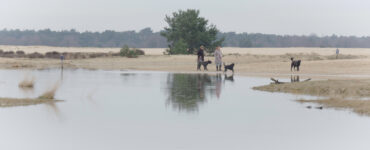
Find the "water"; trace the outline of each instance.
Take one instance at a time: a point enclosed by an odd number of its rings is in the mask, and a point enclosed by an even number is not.
[[[36,71],[0,70],[0,96],[17,98],[36,97],[59,82],[56,98],[65,101],[52,104],[45,104],[5,108],[0,108],[0,126],[1,131],[0,138],[1,148],[9,150],[16,149],[58,150],[75,149],[99,150],[103,149],[116,150],[128,149],[132,150],[141,149],[168,150],[187,149],[202,150],[233,149],[237,150],[254,149],[260,150],[279,149],[288,150],[305,149],[309,150],[316,149],[369,149],[370,127],[370,118],[359,116],[348,111],[306,109],[307,104],[299,104],[293,100],[306,96],[298,96],[287,94],[262,92],[251,90],[253,86],[266,84],[270,81],[265,78],[255,78],[235,76],[233,78],[222,75],[190,74],[178,74],[159,72],[151,72],[80,70],[50,70]],[[31,76],[36,78],[35,90],[25,91],[18,88],[18,83],[26,76]]]

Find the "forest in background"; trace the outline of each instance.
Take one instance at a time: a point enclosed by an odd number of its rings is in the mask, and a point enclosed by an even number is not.
[[[22,45],[26,46],[31,45],[39,45],[65,47],[121,47],[125,45],[138,48],[164,48],[168,47],[167,41],[159,32],[155,32],[150,28],[145,28],[137,32],[135,31],[128,31],[120,32],[109,30],[102,32],[78,32],[75,30],[53,31],[49,29],[39,30],[8,30],[6,29],[0,30],[0,45]],[[225,39],[222,46],[227,47],[328,47],[351,48],[370,48],[370,37],[342,36],[333,35],[329,36],[303,35],[278,35],[272,34],[250,33],[220,32],[216,37]]]

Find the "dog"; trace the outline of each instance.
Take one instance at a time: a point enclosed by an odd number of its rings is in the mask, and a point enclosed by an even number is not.
[[[199,65],[202,65],[204,69],[204,70],[208,70],[207,66],[209,66],[207,65],[212,63],[212,61],[208,60],[209,61],[198,62],[201,64],[198,64],[198,69],[196,70],[201,70]]]
[[[294,60],[293,56],[292,58],[291,56],[291,70],[292,72],[295,68],[296,71],[299,71],[300,63],[301,65],[301,60]]]
[[[231,70],[234,74],[234,68],[235,64],[233,63],[229,65],[227,65],[224,63],[223,62],[224,68],[224,72],[227,72],[227,70]]]

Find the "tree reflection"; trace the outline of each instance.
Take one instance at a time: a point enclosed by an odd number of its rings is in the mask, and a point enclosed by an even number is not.
[[[215,95],[219,97],[221,93],[222,82],[222,78],[221,74],[214,75],[202,74],[169,74],[167,78],[167,89],[168,97],[166,103],[168,105],[172,105],[173,108],[182,111],[190,112],[194,111],[198,111],[199,105],[203,104],[207,101],[207,97]]]

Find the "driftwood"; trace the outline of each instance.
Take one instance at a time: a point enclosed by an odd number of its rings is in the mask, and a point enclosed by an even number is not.
[[[273,82],[270,84],[281,84],[290,83],[294,83],[292,82],[281,82],[276,79],[272,78],[270,78]],[[294,81],[297,82],[306,82],[311,80],[311,78],[308,78],[308,79],[301,81]]]

